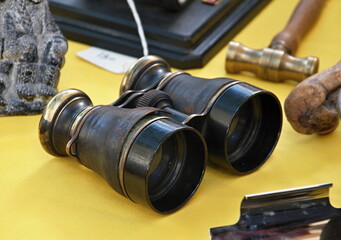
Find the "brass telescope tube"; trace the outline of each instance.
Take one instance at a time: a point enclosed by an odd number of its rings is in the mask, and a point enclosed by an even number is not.
[[[143,204],[160,213],[168,213],[176,210],[189,200],[198,188],[204,174],[207,155],[207,149],[203,138],[198,131],[188,126],[181,124],[169,118],[158,115],[158,110],[153,108],[125,109],[109,106],[93,106],[91,101],[87,95],[79,90],[69,89],[59,93],[49,102],[42,116],[39,126],[39,135],[42,146],[49,154],[57,156],[72,156],[77,158],[81,164],[91,169],[101,175],[115,191],[128,198],[133,202]]]
[[[187,118],[175,113],[174,119],[182,118],[181,123],[189,125],[195,128],[203,134],[208,147],[209,159],[213,162],[237,174],[245,174],[255,171],[269,158],[275,147],[280,135],[282,124],[282,112],[279,100],[273,93],[233,79],[224,78],[208,79],[194,77],[184,72],[171,72],[170,67],[166,61],[156,56],[147,56],[138,60],[126,74],[121,85],[120,92],[122,100],[127,96],[128,101],[131,93],[147,92],[153,89],[161,90],[167,93],[172,101],[174,110],[186,114]]]

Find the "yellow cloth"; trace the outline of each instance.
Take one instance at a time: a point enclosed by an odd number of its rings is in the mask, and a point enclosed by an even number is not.
[[[233,224],[239,219],[240,203],[244,195],[248,194],[329,182],[335,183],[330,193],[333,206],[341,207],[341,132],[340,128],[328,136],[307,136],[296,133],[284,118],[282,135],[276,149],[271,157],[263,167],[250,175],[239,177],[209,166],[199,189],[192,199],[180,210],[170,215],[160,215],[119,195],[98,175],[82,166],[73,157],[59,158],[48,155],[40,145],[38,138],[38,123],[41,116],[0,117],[0,240],[17,239],[47,240],[76,239],[160,239],[165,240],[184,239],[209,240],[208,228]],[[78,88],[87,93],[95,104],[107,104],[118,98],[118,89],[123,75],[109,73],[76,57],[76,52],[88,48],[88,46],[70,41],[70,47],[60,79],[59,90],[70,88]],[[317,24],[302,42],[295,56],[302,57],[311,55],[320,57],[320,70],[333,66],[341,57],[341,33],[340,29],[341,15],[341,1],[329,0]],[[277,0],[272,2],[234,39],[252,48],[262,48],[268,45],[273,36],[283,28],[298,1]],[[274,92],[283,103],[294,84],[290,83],[277,84],[260,80],[250,76],[226,74],[224,69],[225,47],[205,68],[188,71],[193,75],[206,78],[223,77],[232,77]]]

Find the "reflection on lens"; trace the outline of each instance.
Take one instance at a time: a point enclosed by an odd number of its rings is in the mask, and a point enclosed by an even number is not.
[[[150,196],[151,202],[164,196],[172,187],[177,182],[179,177],[182,173],[182,168],[184,164],[185,151],[184,147],[186,143],[184,139],[183,133],[179,133],[175,136],[173,136],[169,139],[159,148],[154,157],[151,169],[152,174],[149,178],[148,183],[149,181],[148,189]]]
[[[268,94],[259,94],[251,97],[238,109],[232,121],[234,128],[228,130],[226,145],[227,152],[231,166],[241,172],[247,172],[256,169],[262,165],[270,155],[274,148],[277,142],[281,127],[281,115],[280,108],[277,107],[278,103],[274,100],[272,96]],[[241,119],[245,119],[242,122]]]
[[[228,132],[226,141],[227,145],[227,151],[231,163],[235,162],[241,156],[249,150],[254,142],[259,130],[259,126],[261,122],[261,114],[260,116],[261,109],[261,105],[258,98],[249,100],[244,106],[243,104],[232,121]]]

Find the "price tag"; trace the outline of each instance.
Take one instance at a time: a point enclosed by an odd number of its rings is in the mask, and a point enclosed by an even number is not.
[[[95,47],[90,48],[83,51],[77,52],[77,56],[93,64],[111,72],[116,73],[125,73],[137,60],[137,58],[132,57],[114,52]]]

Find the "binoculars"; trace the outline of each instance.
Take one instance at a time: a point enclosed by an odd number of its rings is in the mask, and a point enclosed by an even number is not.
[[[145,205],[160,213],[169,213],[179,208],[190,199],[199,186],[204,174],[207,159],[237,174],[247,174],[259,168],[271,154],[279,138],[282,122],[281,106],[276,96],[269,92],[236,80],[225,78],[210,79],[197,78],[183,72],[171,72],[168,64],[161,58],[154,56],[148,56],[140,59],[126,74],[120,88],[120,98],[110,105],[93,106],[91,100],[85,93],[75,89],[65,90],[56,95],[47,105],[40,121],[39,134],[41,144],[48,153],[55,156],[72,156],[77,158],[80,163],[101,175],[115,191],[135,202]]]
[[[210,160],[220,166],[237,174],[247,174],[259,168],[268,158],[274,150],[280,135],[282,124],[282,110],[278,98],[270,92],[236,80],[227,78],[206,79],[194,77],[184,72],[171,72],[170,67],[166,61],[156,56],[147,56],[139,59],[125,75],[120,88],[120,98],[113,105],[124,107],[148,106],[164,109],[169,116],[184,124],[191,126],[201,132],[206,141]]]

